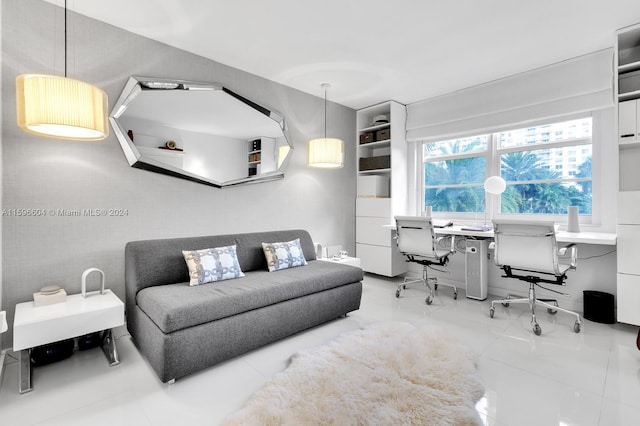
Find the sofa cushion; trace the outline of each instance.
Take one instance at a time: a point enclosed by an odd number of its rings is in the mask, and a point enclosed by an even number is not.
[[[262,243],[262,246],[267,263],[269,272],[295,267],[308,265],[301,247],[299,238],[294,240],[285,242]]]
[[[239,265],[236,253],[236,245],[231,246],[211,248],[200,250],[183,250],[182,253],[185,259],[189,272],[190,280],[189,284],[193,286],[211,282],[243,277],[244,275]]]
[[[265,270],[246,273],[244,277],[212,284],[206,284],[192,287],[185,283],[148,287],[138,292],[136,301],[141,309],[165,334],[193,326],[213,321],[270,305],[363,280],[363,273],[360,268],[322,261],[310,261],[306,267],[286,269],[270,273]]]

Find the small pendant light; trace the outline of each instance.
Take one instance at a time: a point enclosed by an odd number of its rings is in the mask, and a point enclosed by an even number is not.
[[[333,138],[327,138],[326,134],[327,120],[327,91],[330,86],[328,83],[323,83],[321,86],[324,92],[324,137],[313,139],[308,142],[308,166],[315,168],[342,168],[344,165],[344,143],[341,139]]]
[[[91,141],[105,139],[108,134],[107,107],[107,94],[99,88],[85,82],[73,79],[67,77],[67,4],[65,0],[64,30],[65,68],[64,77],[60,76],[39,74],[25,74],[17,76],[16,83],[17,124],[20,128],[27,132],[42,136],[62,139]]]

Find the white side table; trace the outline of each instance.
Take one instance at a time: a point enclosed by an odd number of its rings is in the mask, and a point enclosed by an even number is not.
[[[337,260],[335,260],[331,257],[322,258],[316,259],[322,261],[332,262],[349,265],[361,268],[361,263],[360,258],[352,257],[346,256],[348,257],[341,258]]]
[[[16,305],[13,328],[14,336],[13,350],[20,353],[19,380],[19,390],[21,394],[32,390],[31,381],[32,368],[31,359],[31,349],[38,346],[76,337],[95,332],[104,331],[102,335],[102,348],[111,366],[119,364],[116,346],[110,329],[124,324],[124,304],[114,293],[107,289],[101,295],[99,291],[86,293],[86,298],[79,294],[68,295],[64,303],[59,303],[37,307],[31,302],[20,303]]]

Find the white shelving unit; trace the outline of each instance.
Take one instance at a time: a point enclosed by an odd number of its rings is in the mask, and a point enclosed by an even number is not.
[[[260,174],[260,169],[262,150],[261,140],[262,139],[258,138],[253,140],[249,140],[247,144],[248,154],[248,176],[252,176]]]
[[[383,226],[393,224],[393,216],[407,214],[407,144],[405,138],[406,107],[394,101],[389,101],[357,111],[357,143],[358,197],[356,201],[356,256],[361,259],[361,264],[364,271],[386,276],[396,276],[406,272],[407,268],[404,258],[397,250],[394,230]],[[375,118],[384,115],[389,123],[375,123]]]
[[[640,163],[640,24],[619,30],[616,34],[616,56],[615,83],[617,96],[619,164],[619,185],[617,219],[617,321],[640,326],[640,265],[637,260],[637,248],[640,243],[640,171],[637,165]]]

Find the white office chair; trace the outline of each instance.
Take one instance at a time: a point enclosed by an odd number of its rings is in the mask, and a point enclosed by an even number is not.
[[[553,222],[533,222],[514,220],[493,220],[495,239],[492,245],[495,249],[494,256],[495,263],[504,271],[503,277],[518,279],[529,283],[529,293],[528,298],[511,298],[511,294],[505,299],[491,301],[490,318],[494,318],[496,302],[506,307],[515,303],[528,303],[530,307],[532,316],[531,322],[533,331],[536,335],[540,335],[542,331],[536,320],[535,305],[546,307],[549,314],[556,314],[558,310],[575,316],[576,320],[573,329],[576,333],[580,332],[582,322],[579,314],[559,307],[556,299],[538,299],[535,292],[536,286],[565,296],[569,295],[539,285],[545,283],[560,285],[565,285],[566,272],[576,268],[577,248],[574,243],[558,250],[555,233],[555,227]],[[559,256],[566,256],[566,250],[570,250],[570,264],[559,263]]]
[[[428,277],[428,268],[432,265],[438,265],[443,266],[447,264],[449,255],[455,252],[454,239],[452,235],[436,238],[431,217],[400,216],[396,216],[397,242],[398,249],[406,258],[407,262],[417,263],[423,266],[423,275],[420,279],[405,277],[403,282],[399,284],[396,293],[396,297],[400,297],[401,290],[406,289],[407,284],[418,282],[423,282],[430,292],[425,301],[429,306],[434,300],[434,290],[437,290],[438,282],[436,277]],[[450,246],[444,249],[438,247],[439,243],[450,239]],[[457,299],[457,289],[455,285],[447,283],[441,283],[454,288],[454,299]],[[434,288],[430,286],[429,281],[434,282]]]

